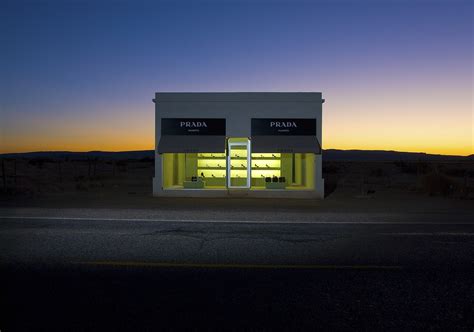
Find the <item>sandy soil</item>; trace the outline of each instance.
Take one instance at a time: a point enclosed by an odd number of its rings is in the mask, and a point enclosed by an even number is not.
[[[327,196],[325,200],[256,199],[235,198],[203,199],[153,198],[151,185],[154,172],[153,159],[112,161],[102,160],[74,160],[12,159],[4,160],[5,170],[5,177],[1,179],[3,190],[0,195],[0,207],[94,208],[185,209],[193,209],[197,208],[223,210],[236,206],[243,209],[270,210],[288,209],[306,211],[398,212],[403,211],[422,212],[474,211],[474,162],[423,163],[419,162],[332,162],[324,163],[323,167]]]

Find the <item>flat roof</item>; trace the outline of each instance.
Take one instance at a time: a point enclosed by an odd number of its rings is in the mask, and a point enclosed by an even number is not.
[[[153,101],[164,102],[318,102],[323,103],[322,94],[321,92],[157,92]]]

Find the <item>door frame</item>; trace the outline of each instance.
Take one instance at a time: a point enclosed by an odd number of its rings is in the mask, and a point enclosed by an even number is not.
[[[226,175],[227,180],[226,183],[228,189],[250,189],[251,181],[251,143],[250,139],[247,139],[247,142],[231,142],[227,141],[227,152]],[[246,186],[231,186],[231,154],[233,146],[246,146],[247,150],[247,171]]]

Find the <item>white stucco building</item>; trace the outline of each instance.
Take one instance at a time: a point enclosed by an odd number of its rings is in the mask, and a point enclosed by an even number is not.
[[[155,176],[153,180],[153,195],[158,196],[172,196],[193,197],[210,196],[215,197],[230,196],[317,198],[324,198],[324,180],[322,176],[321,144],[322,140],[322,94],[318,92],[302,93],[244,93],[156,93],[154,101],[155,105]]]

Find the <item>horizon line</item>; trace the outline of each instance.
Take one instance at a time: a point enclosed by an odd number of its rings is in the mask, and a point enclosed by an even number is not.
[[[39,150],[35,151],[15,152],[0,152],[0,156],[6,155],[19,154],[46,153],[92,153],[96,152],[103,153],[123,153],[138,152],[155,151],[155,149],[147,149],[143,150],[120,150],[116,151],[104,150],[85,150],[81,151],[63,150]],[[339,151],[348,151],[369,152],[391,152],[396,153],[417,154],[421,154],[435,156],[458,157],[467,157],[474,156],[474,154],[461,155],[445,154],[437,153],[417,152],[413,152],[393,150],[383,150],[375,149],[377,150],[357,149],[343,149],[330,148],[326,149],[322,149],[322,151],[328,151],[332,150]]]

